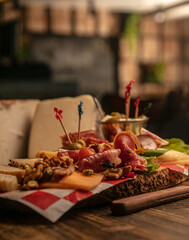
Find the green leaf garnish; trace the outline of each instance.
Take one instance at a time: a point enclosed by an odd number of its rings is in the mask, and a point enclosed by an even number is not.
[[[172,138],[170,139],[166,139],[169,143],[169,145],[162,147],[165,149],[171,150],[175,150],[181,152],[183,152],[189,154],[189,146],[188,144],[184,144],[186,143],[182,140],[178,138]]]
[[[160,165],[151,161],[151,158],[146,158],[148,157],[144,158],[148,161],[147,162],[146,168],[149,170],[145,171],[138,171],[135,173],[142,174],[148,174],[155,171],[156,170],[160,168]]]

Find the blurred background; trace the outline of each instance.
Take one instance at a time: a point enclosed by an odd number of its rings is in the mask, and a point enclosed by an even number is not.
[[[125,87],[132,79],[136,80],[132,90],[132,102],[139,95],[141,99],[140,112],[152,101],[152,107],[149,113],[150,119],[148,129],[164,137],[180,137],[189,143],[189,34],[189,1],[175,0],[76,0],[0,0],[0,99],[42,99],[70,96],[75,96],[86,93],[93,94],[101,101],[104,111],[108,113],[115,111],[124,112],[124,99]],[[131,105],[131,115],[134,110]]]

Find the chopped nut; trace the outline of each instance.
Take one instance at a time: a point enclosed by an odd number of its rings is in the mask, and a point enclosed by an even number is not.
[[[34,180],[31,180],[26,183],[22,185],[21,190],[28,190],[35,189],[39,188],[39,186],[38,182]]]
[[[50,181],[54,181],[58,180],[64,176],[69,175],[70,175],[75,171],[75,167],[73,164],[73,159],[67,156],[64,156],[59,159],[58,157],[48,158],[50,157],[46,156],[41,155],[40,157],[44,156],[43,160],[38,160],[32,168],[29,164],[25,164],[24,166],[26,173],[24,178],[22,182],[22,186],[21,189],[23,190],[27,190],[33,188],[37,188],[38,181],[39,182]]]
[[[93,169],[86,169],[84,170],[83,171],[83,175],[90,176],[94,174],[94,173]]]
[[[111,180],[115,179],[119,179],[122,175],[122,171],[123,172],[122,168],[118,168],[114,169],[115,168],[109,168],[111,169],[107,169],[104,173],[105,179],[113,179]]]
[[[36,174],[36,180],[41,180],[43,176],[43,171],[44,167],[42,163],[40,163],[37,165]]]
[[[66,166],[68,167],[69,165],[73,165],[73,159],[67,156],[63,156],[59,159],[63,162],[61,162],[61,166],[67,167]]]
[[[27,183],[27,184],[29,188],[30,189],[34,189],[39,188],[39,185],[37,181],[33,180],[32,180]]]
[[[61,176],[71,175],[75,170],[75,167],[72,165],[71,165],[67,168],[57,168],[53,170],[53,174]]]
[[[32,166],[28,164],[24,164],[24,168],[26,173],[26,175],[30,173],[32,171],[33,167]]]

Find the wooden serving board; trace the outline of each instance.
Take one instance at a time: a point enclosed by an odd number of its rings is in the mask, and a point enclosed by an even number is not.
[[[135,179],[123,182],[122,182],[107,189],[98,194],[92,196],[84,200],[77,203],[75,207],[82,207],[99,205],[103,204],[110,203],[114,200],[136,195],[160,190],[175,186],[189,179],[189,177],[179,172],[172,170],[168,168],[161,168],[156,171],[152,173],[148,174],[145,174],[137,175]]]

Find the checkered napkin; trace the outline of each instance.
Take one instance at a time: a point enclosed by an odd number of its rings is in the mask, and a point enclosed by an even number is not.
[[[90,191],[79,190],[67,189],[44,189],[28,191],[15,191],[3,193],[0,194],[0,198],[8,199],[16,201],[25,205],[32,209],[46,218],[50,221],[53,222],[57,221],[61,216],[74,206],[77,202],[87,198],[95,194],[97,194],[104,190],[113,186],[121,182],[126,181],[130,179],[119,179],[121,180],[110,181],[106,181],[101,183],[95,188]],[[182,173],[189,176],[189,165],[181,166],[183,165],[162,165],[163,167],[167,167],[171,169]]]

